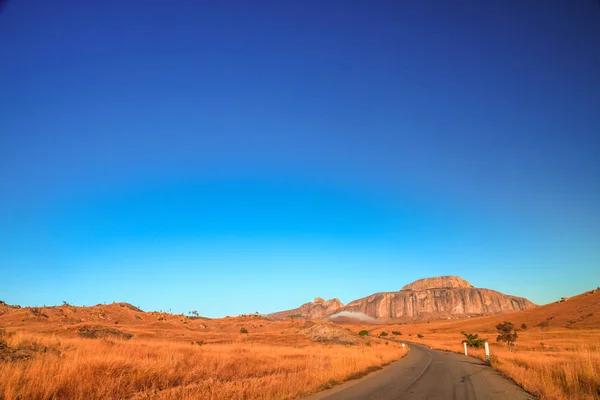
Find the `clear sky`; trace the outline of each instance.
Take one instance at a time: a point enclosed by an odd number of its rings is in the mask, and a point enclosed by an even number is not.
[[[474,284],[544,303],[600,286],[600,4],[596,0],[500,1],[180,1],[60,1],[8,0],[0,10],[0,300],[20,305],[81,304],[126,301],[149,310],[191,311],[210,317],[293,308],[316,297],[338,297],[345,303],[378,291],[394,291],[420,277],[458,274]]]

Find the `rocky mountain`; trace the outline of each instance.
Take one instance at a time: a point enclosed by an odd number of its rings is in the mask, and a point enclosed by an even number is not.
[[[377,319],[436,319],[460,316],[491,315],[523,310],[535,307],[533,303],[525,298],[507,295],[493,290],[473,287],[468,281],[456,276],[442,276],[438,277],[421,279],[405,286],[398,292],[377,293],[351,302],[339,311],[359,312]]]
[[[316,297],[313,302],[309,302],[304,304],[298,308],[274,313],[267,315],[267,318],[277,320],[288,318],[322,319],[340,310],[344,305],[339,299],[335,298],[328,300],[318,297]]]
[[[493,315],[533,308],[535,304],[525,298],[508,295],[489,289],[473,287],[468,281],[456,276],[442,276],[421,279],[406,285],[399,292],[390,292],[378,293],[350,302],[345,306],[337,299],[325,300],[317,297],[313,302],[307,303],[295,309],[274,313],[266,316],[271,319],[283,319],[291,317],[311,319],[320,319],[335,314],[348,316],[355,312],[380,320],[394,320],[437,319],[484,315]]]
[[[411,290],[416,291],[429,289],[434,288],[446,288],[450,289],[457,288],[472,288],[473,286],[467,281],[459,277],[455,276],[439,276],[441,277],[426,278],[420,279],[409,284],[404,286],[401,290]]]

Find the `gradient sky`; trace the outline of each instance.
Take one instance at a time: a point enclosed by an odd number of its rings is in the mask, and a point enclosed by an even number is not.
[[[126,301],[148,310],[197,311],[210,317],[293,308],[316,297],[339,297],[345,303],[378,291],[394,291],[420,277],[458,274],[474,284],[544,303],[600,286],[600,5],[596,0],[558,1],[238,1],[8,1],[0,13],[0,300],[21,305]]]

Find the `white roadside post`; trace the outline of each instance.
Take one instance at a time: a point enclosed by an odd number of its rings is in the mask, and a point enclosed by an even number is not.
[[[467,349],[467,343],[465,342],[463,342],[464,348],[464,353],[467,357],[468,354]]]
[[[486,360],[489,364],[490,360],[490,354],[488,342],[486,340],[485,345],[485,350]]]
[[[402,343],[402,347],[404,350],[405,345],[406,344]]]

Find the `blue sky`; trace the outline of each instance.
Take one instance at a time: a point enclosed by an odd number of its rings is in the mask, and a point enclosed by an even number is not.
[[[374,2],[359,1],[179,2],[176,7],[160,1],[8,1],[0,11],[0,299],[24,305],[126,301],[145,308],[186,312],[192,309],[211,317],[291,308],[318,296],[349,301],[380,291],[393,291],[420,277],[458,274],[475,284],[544,303],[600,285],[600,7],[597,1],[474,1]]]

